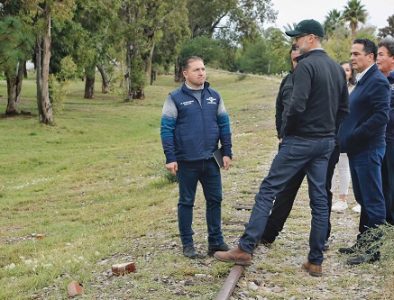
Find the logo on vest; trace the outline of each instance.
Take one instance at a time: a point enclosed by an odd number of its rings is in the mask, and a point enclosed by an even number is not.
[[[195,101],[192,100],[187,101],[181,102],[181,105],[186,106],[190,105]]]
[[[208,105],[209,104],[218,104],[216,102],[216,98],[210,97],[206,99]]]

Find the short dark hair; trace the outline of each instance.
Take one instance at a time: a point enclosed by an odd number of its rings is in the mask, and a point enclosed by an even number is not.
[[[374,57],[374,60],[376,60],[377,56],[377,48],[376,44],[372,41],[368,39],[355,39],[353,42],[353,44],[361,44],[363,45],[364,51],[366,54],[370,54],[372,53]]]
[[[385,37],[385,38],[381,40],[378,44],[378,47],[385,47],[388,51],[390,56],[393,56],[394,54],[394,38],[392,37]]]
[[[186,58],[182,61],[181,68],[182,66],[182,71],[186,70],[189,66],[190,63],[194,61],[200,61],[204,62],[203,58],[202,58],[198,56],[190,56]]]

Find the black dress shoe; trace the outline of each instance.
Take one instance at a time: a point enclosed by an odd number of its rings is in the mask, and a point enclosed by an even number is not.
[[[193,245],[188,245],[190,246],[184,246],[183,249],[183,255],[186,257],[193,259],[197,258],[199,256],[195,249]]]
[[[215,252],[220,251],[228,251],[230,249],[227,244],[223,242],[222,244],[218,245],[209,245],[208,250],[208,254],[209,256],[213,256]]]
[[[368,254],[366,253],[358,256],[352,257],[347,260],[347,264],[350,265],[357,265],[365,263],[372,263],[380,260],[380,252],[376,252],[372,254]]]
[[[350,247],[346,247],[340,248],[338,250],[339,253],[344,254],[353,254],[359,252],[361,248],[359,244],[355,243],[357,244],[354,244],[354,245]]]

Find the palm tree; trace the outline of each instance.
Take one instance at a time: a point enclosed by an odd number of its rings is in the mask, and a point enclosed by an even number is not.
[[[297,23],[293,22],[295,23],[289,24],[291,23],[287,23],[287,24],[283,26],[284,31],[290,31],[294,30],[295,26],[296,28]]]
[[[330,36],[336,29],[344,24],[343,16],[342,16],[341,12],[336,9],[332,9],[334,10],[329,11],[326,17],[323,25],[326,36]]]
[[[344,20],[349,22],[352,35],[352,37],[354,37],[359,23],[365,23],[367,16],[367,12],[365,8],[361,3],[361,1],[355,0],[349,0],[347,4],[344,8],[343,16]]]
[[[283,26],[283,30],[284,32],[289,31],[295,30],[293,29],[296,27],[297,23],[291,23],[293,24],[288,23],[287,24]],[[291,42],[291,38],[286,35],[285,34],[286,39],[290,42]]]

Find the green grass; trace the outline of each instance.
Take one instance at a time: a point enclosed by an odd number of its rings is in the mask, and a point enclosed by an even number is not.
[[[0,299],[66,299],[66,286],[72,279],[84,283],[84,298],[117,299],[212,299],[218,291],[231,266],[215,262],[211,257],[201,261],[190,261],[181,256],[176,217],[177,185],[169,181],[164,171],[164,158],[160,143],[159,128],[162,104],[168,92],[177,86],[170,76],[161,76],[155,84],[146,88],[146,100],[126,103],[117,95],[102,95],[97,88],[95,100],[83,100],[83,82],[74,82],[69,87],[70,93],[62,103],[63,107],[55,116],[55,126],[45,126],[38,123],[35,95],[35,84],[33,80],[24,80],[20,109],[32,112],[32,117],[0,118],[0,130],[2,137],[0,148]],[[241,76],[209,69],[209,81],[223,96],[232,121],[234,150],[234,164],[230,171],[223,173],[224,190],[223,221],[247,221],[248,213],[236,215],[232,207],[235,202],[252,203],[260,181],[267,171],[277,147],[274,128],[274,101],[280,79],[257,76]],[[278,273],[279,277],[271,278],[271,283],[286,287],[285,292],[274,296],[260,292],[270,299],[282,299],[290,295],[305,296],[299,286],[305,285],[313,288],[314,280],[293,278],[296,272],[292,266],[280,267],[274,264],[286,260],[288,242],[295,244],[305,243],[310,211],[296,207],[292,215],[304,218],[303,222],[289,220],[291,231],[303,233],[278,242],[273,251],[267,253],[268,261],[256,262],[257,274],[262,271]],[[206,231],[203,196],[199,188],[196,204],[194,225],[196,233],[195,239],[200,250],[206,250]],[[133,259],[137,265],[137,273],[115,278],[105,275],[113,264]],[[4,81],[0,81],[0,112],[4,112],[6,105],[6,87]],[[384,272],[387,287],[394,276],[383,266],[378,270],[368,269],[367,272]],[[329,284],[346,286],[353,280],[345,277],[334,280]],[[225,235],[242,233],[242,225],[232,231],[229,225],[224,227]],[[381,285],[384,295],[390,297],[393,286],[390,290]],[[183,287],[179,294],[173,291],[173,284]],[[44,239],[36,239],[33,234],[44,234]],[[299,255],[299,250],[294,250],[291,255]]]

